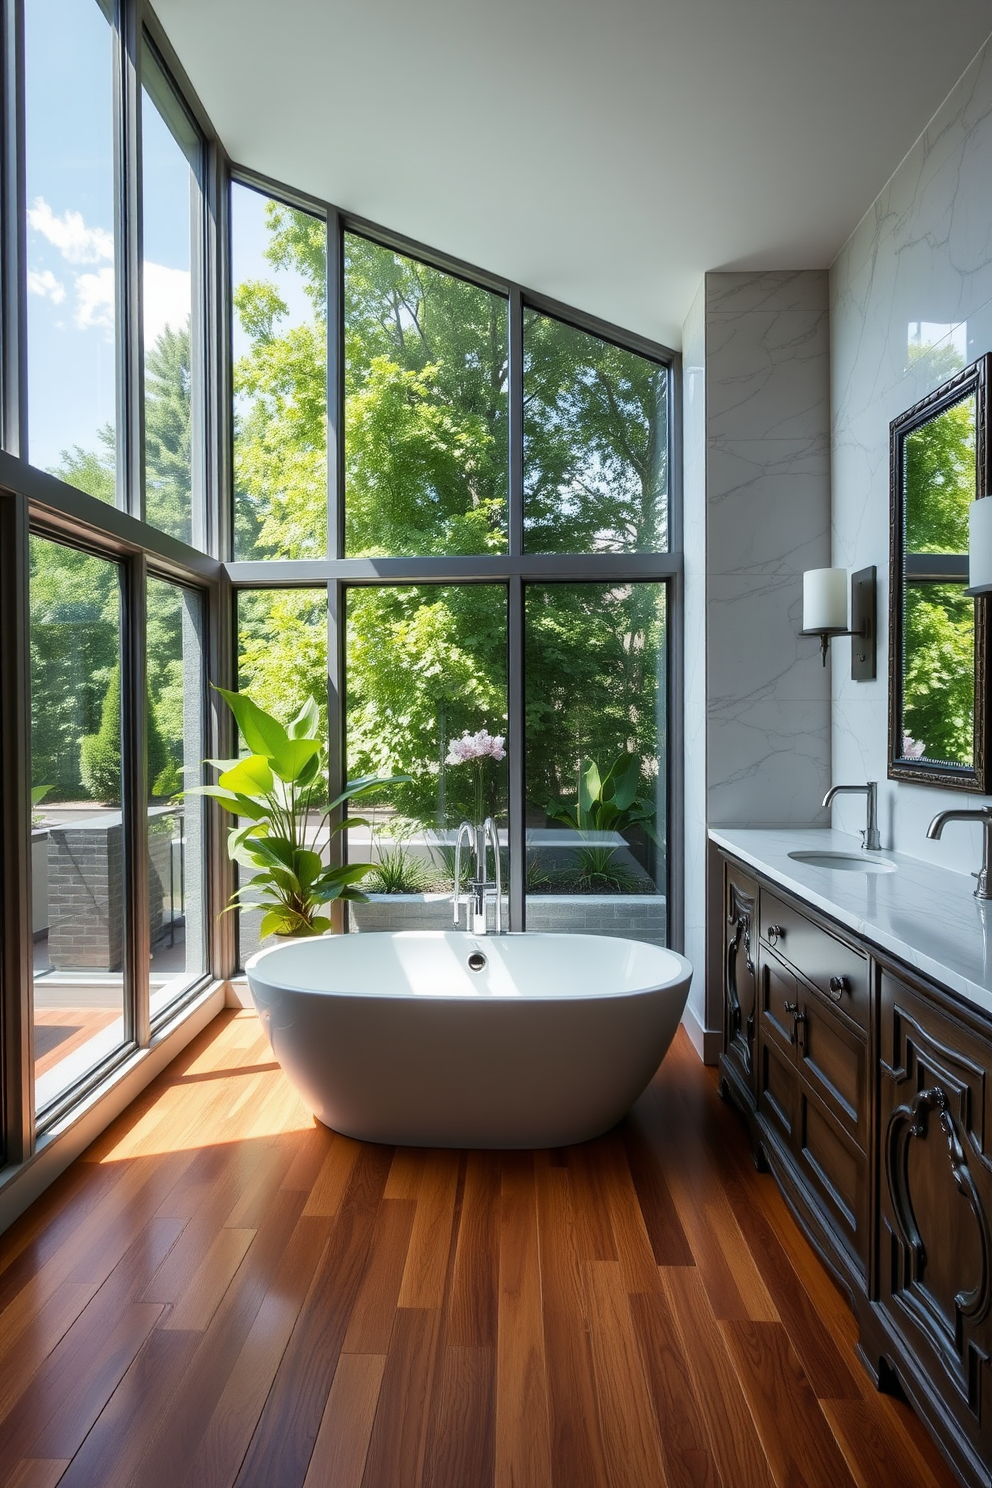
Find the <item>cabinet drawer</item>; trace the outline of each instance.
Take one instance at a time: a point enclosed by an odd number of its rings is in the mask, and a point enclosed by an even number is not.
[[[854,1145],[827,1108],[800,1083],[796,1147],[802,1173],[813,1198],[835,1233],[841,1237],[861,1271],[865,1271],[867,1251],[867,1162],[863,1153]]]
[[[866,1151],[868,1126],[867,1044],[865,1038],[836,1015],[833,1006],[824,1004],[814,993],[807,993],[801,1000],[802,1023],[797,1044],[801,1073],[819,1098],[862,1151]]]
[[[762,888],[760,898],[760,936],[765,943],[771,946],[849,1018],[865,1030],[868,1023],[868,959],[816,925],[767,890]]]
[[[759,1112],[787,1147],[791,1147],[795,1125],[798,1093],[798,1078],[794,1064],[789,1057],[778,1053],[774,1044],[764,1040],[760,1046],[758,1105]]]

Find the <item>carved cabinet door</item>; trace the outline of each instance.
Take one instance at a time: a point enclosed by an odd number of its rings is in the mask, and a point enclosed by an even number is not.
[[[951,1421],[964,1458],[992,1461],[992,1383],[990,1377],[992,1278],[992,1166],[986,1144],[992,1140],[988,1086],[992,1064],[992,1045],[980,1032],[884,971],[881,980],[879,1165],[881,1194],[879,1245],[879,1302],[906,1355],[918,1362],[920,1379],[938,1384],[941,1410]]]
[[[755,1094],[757,985],[756,965],[758,928],[757,917],[757,884],[728,863],[725,868],[724,963],[724,1058],[731,1074],[753,1098]]]

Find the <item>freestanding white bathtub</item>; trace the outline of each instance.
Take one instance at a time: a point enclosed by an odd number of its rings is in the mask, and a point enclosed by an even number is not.
[[[590,1139],[615,1125],[645,1088],[672,1041],[684,1008],[692,971],[689,961],[674,952],[637,941],[586,935],[539,933],[478,937],[459,931],[366,933],[294,941],[257,953],[246,966],[250,989],[276,1058],[321,1123],[352,1137],[389,1144],[492,1148],[558,1147]]]

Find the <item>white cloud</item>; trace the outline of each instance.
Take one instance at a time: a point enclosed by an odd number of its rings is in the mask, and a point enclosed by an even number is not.
[[[50,206],[42,197],[37,197],[27,214],[29,225],[56,247],[67,262],[75,264],[94,263],[114,258],[114,235],[101,227],[87,227],[81,214],[70,209],[60,217],[55,215]]]
[[[185,328],[191,309],[191,276],[189,272],[146,261],[143,268],[144,326],[144,341],[146,350],[153,347],[158,337],[168,325],[178,331]]]
[[[93,273],[78,274],[75,281],[76,299],[75,322],[78,328],[100,327],[112,332],[115,324],[115,276],[113,266],[107,266]]]
[[[60,304],[65,300],[66,290],[64,285],[49,269],[42,272],[28,270],[27,285],[28,292],[50,300],[55,304]]]

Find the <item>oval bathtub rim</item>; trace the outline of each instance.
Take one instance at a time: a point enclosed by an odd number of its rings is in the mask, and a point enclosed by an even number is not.
[[[281,982],[267,984],[282,992],[324,998],[361,998],[371,1000],[413,1000],[419,1003],[462,1003],[481,1006],[490,1003],[510,1004],[584,1002],[643,997],[679,988],[685,983],[687,994],[694,972],[693,964],[682,954],[670,948],[631,938],[552,931],[511,931],[499,936],[476,936],[468,932],[426,930],[386,931],[367,932],[356,938],[367,941],[373,938],[435,938],[457,933],[465,936],[466,947],[481,948],[503,939],[559,939],[570,944],[589,940],[644,947],[662,952],[675,961],[675,974],[664,981],[654,981],[642,986],[611,990],[545,995],[538,992],[515,997],[507,994],[413,992],[409,990],[367,991],[361,988],[321,988]],[[259,964],[272,954],[295,945],[312,944],[321,939],[341,940],[346,936],[326,933],[318,937],[294,937],[255,952],[245,964],[244,974],[257,973],[261,981],[267,980]]]

